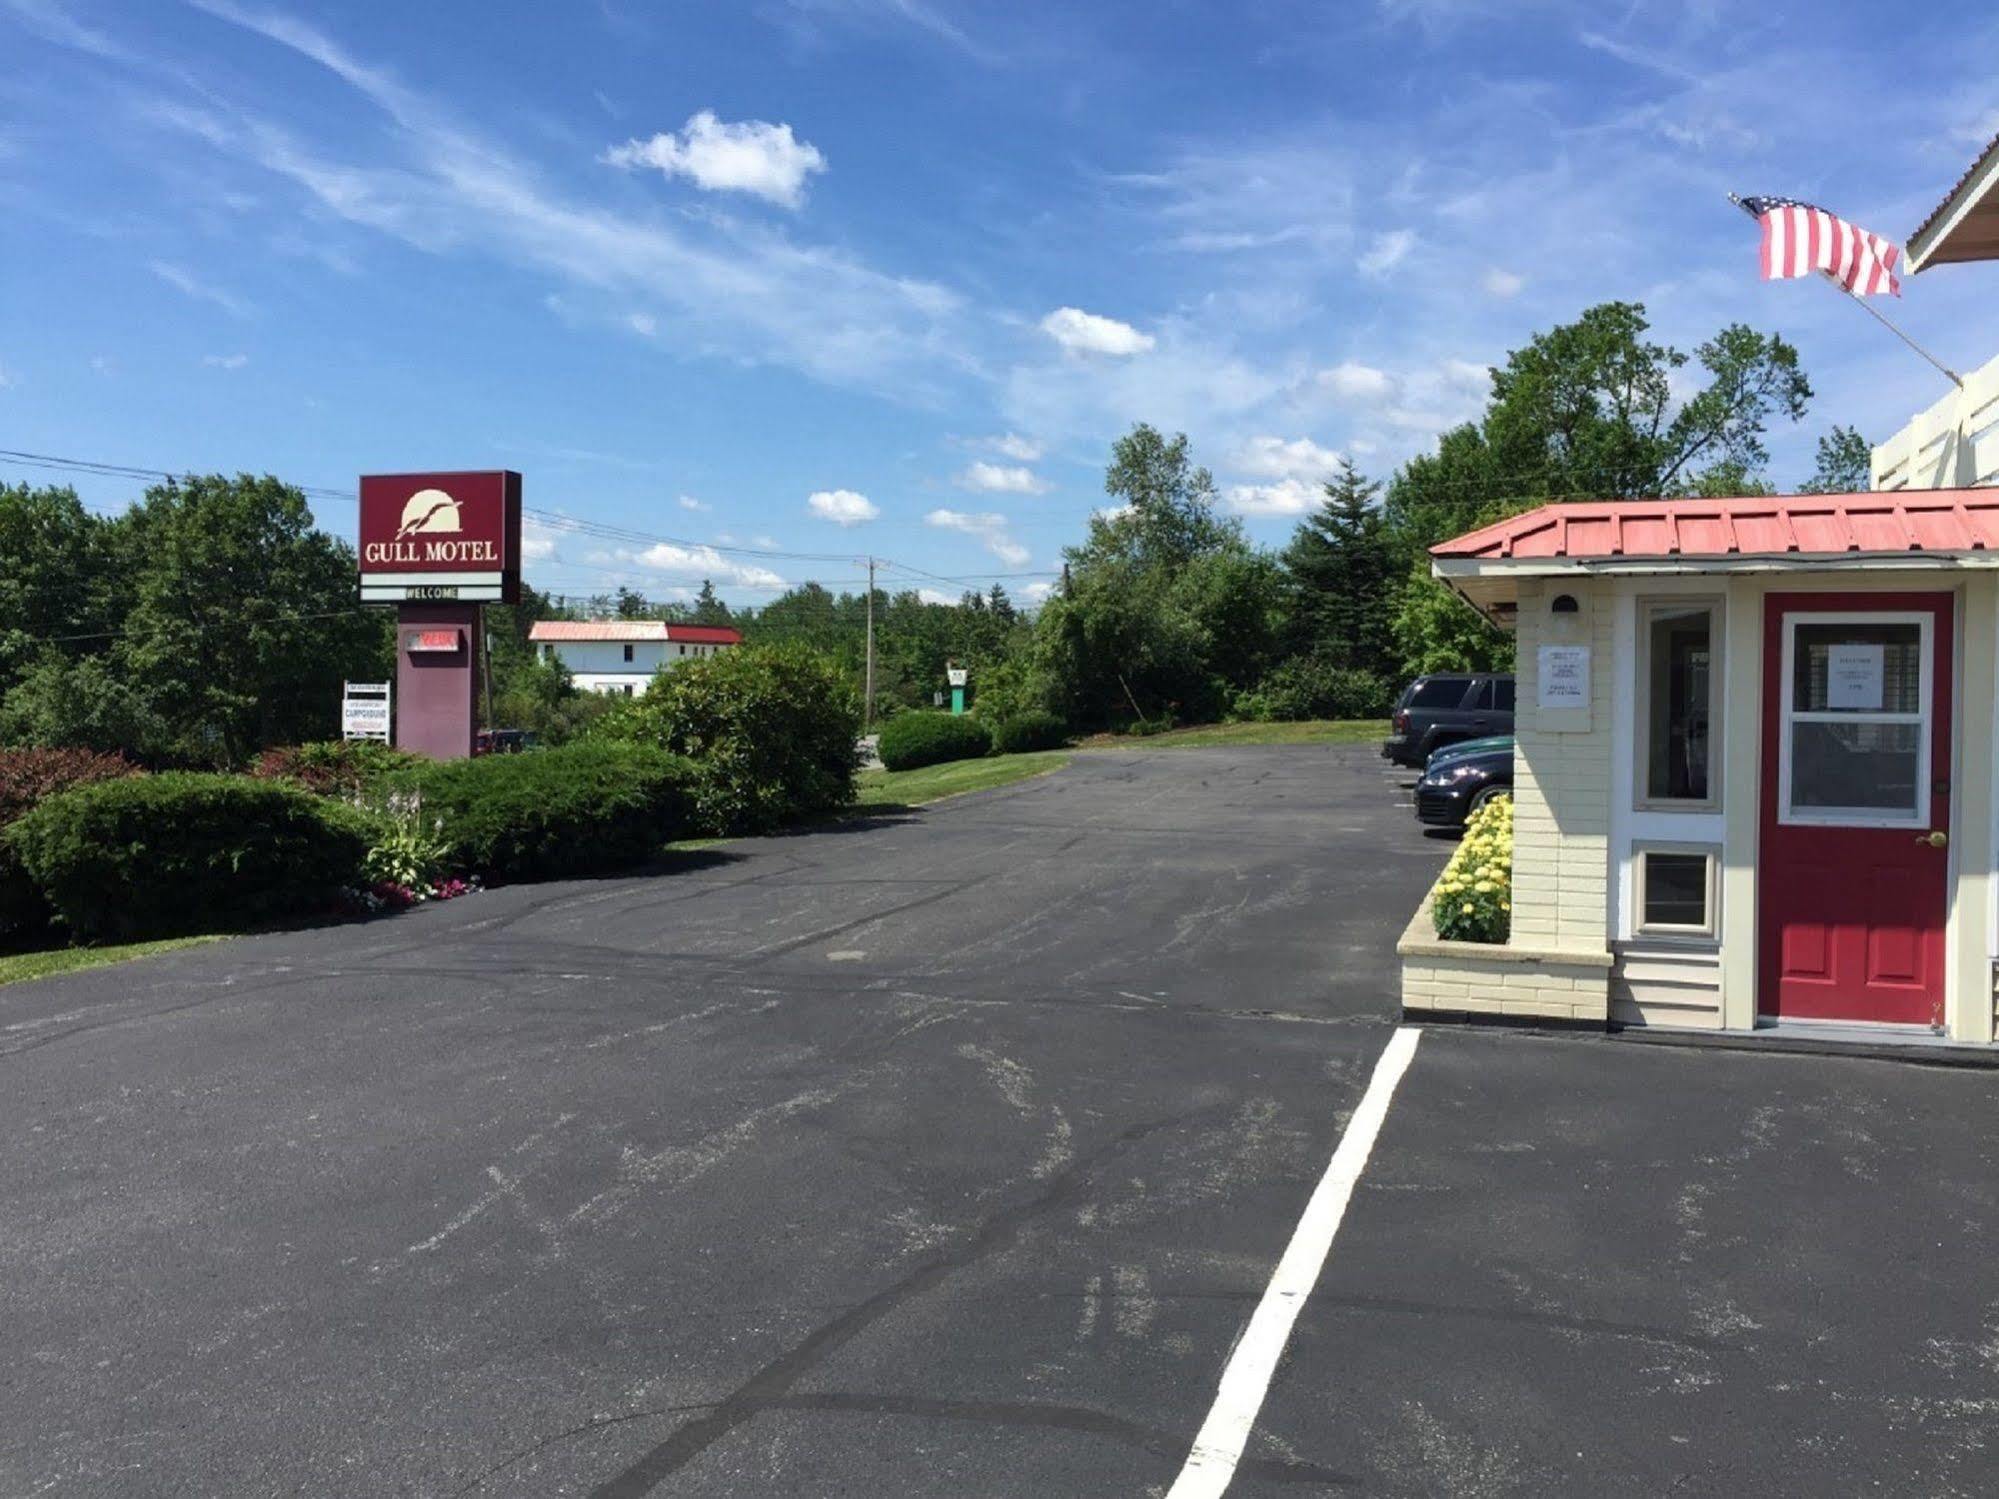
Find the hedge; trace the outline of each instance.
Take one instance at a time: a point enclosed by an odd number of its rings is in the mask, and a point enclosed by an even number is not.
[[[1060,748],[1068,742],[1069,730],[1063,720],[1054,714],[1039,710],[1026,710],[999,721],[992,729],[992,745],[995,753],[1011,754]]]
[[[887,770],[898,771],[934,764],[984,756],[993,750],[993,737],[984,725],[970,717],[930,711],[899,713],[881,729],[878,753]]]
[[[689,833],[697,769],[687,761],[650,746],[585,742],[520,754],[490,755],[440,764],[392,781],[420,798],[417,816],[436,823],[450,850],[445,862],[452,871],[498,883],[587,875],[640,863],[656,855],[664,844]]]
[[[83,749],[23,748],[0,750],[0,832],[45,799],[76,787],[139,775],[141,770],[118,755]],[[34,881],[24,872],[5,839],[0,837],[0,943],[45,929],[53,914]]]
[[[284,779],[297,781],[308,789],[325,795],[353,795],[385,776],[410,771],[424,763],[421,756],[370,740],[339,741],[335,740],[276,747],[264,750],[252,764],[249,774],[258,779]]]
[[[591,726],[589,740],[644,743],[699,762],[694,790],[696,823],[703,833],[759,833],[851,802],[861,715],[849,676],[829,656],[799,644],[737,647],[660,672],[647,694],[623,705]]]
[[[239,928],[286,914],[327,909],[357,877],[375,824],[366,813],[282,783],[209,773],[171,773],[101,782],[47,797],[4,834],[15,856],[64,924],[78,940],[101,941]]]

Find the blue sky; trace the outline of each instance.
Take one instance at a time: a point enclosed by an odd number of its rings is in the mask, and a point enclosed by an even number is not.
[[[1025,0],[597,0],[555,5],[0,0],[0,447],[175,469],[249,469],[336,487],[369,470],[507,466],[523,470],[529,505],[635,532],[622,540],[531,528],[529,579],[574,594],[630,583],[664,599],[708,577],[743,602],[805,577],[850,581],[864,553],[898,560],[887,581],[942,591],[999,574],[1028,598],[1098,504],[1107,444],[1137,419],[1185,431],[1256,538],[1281,542],[1336,453],[1379,475],[1479,407],[1485,366],[1530,334],[1607,297],[1644,300],[1660,336],[1687,346],[1738,318],[1796,340],[1819,393],[1810,420],[1775,439],[1773,478],[1794,484],[1834,420],[1881,438],[1940,394],[1939,379],[1822,284],[1758,282],[1755,228],[1724,202],[1728,190],[1804,196],[1902,240],[1999,126],[1999,15],[1984,5],[1570,3],[1566,0],[1270,0],[1029,3]],[[1895,315],[1961,367],[1999,354],[1992,268],[1967,265],[1915,277]],[[93,505],[122,505],[138,486],[96,478],[78,485]],[[324,501],[322,523],[351,536],[352,509]]]

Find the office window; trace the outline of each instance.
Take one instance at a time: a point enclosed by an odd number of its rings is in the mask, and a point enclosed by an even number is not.
[[[1637,858],[1637,928],[1640,934],[1711,937],[1715,931],[1715,858],[1713,849],[1660,848],[1640,848]]]
[[[625,644],[623,647],[623,658],[624,662],[629,663],[634,662],[635,648],[632,644]]]
[[[1640,793],[1642,802],[1657,805],[1714,806],[1711,759],[1718,680],[1716,647],[1718,606],[1710,602],[1656,602],[1643,606],[1640,630],[1641,662],[1640,691]]]

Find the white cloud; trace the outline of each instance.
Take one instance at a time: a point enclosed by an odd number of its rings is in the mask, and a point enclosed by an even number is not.
[[[534,516],[523,517],[521,543],[522,561],[533,562],[553,560],[557,554],[556,532]]]
[[[704,544],[684,546],[660,542],[641,552],[619,554],[641,566],[664,575],[692,579],[703,578],[740,585],[782,587],[786,581],[777,574],[758,564],[729,557]]]
[[[1038,604],[1046,601],[1056,590],[1059,586],[1057,582],[1049,580],[1037,580],[1026,585],[1022,592],[1025,598],[1031,603]]]
[[[932,605],[955,606],[960,602],[959,597],[934,588],[920,586],[917,592],[921,602]]]
[[[712,510],[712,505],[693,496],[683,494],[678,497],[677,502],[680,508],[691,512],[702,513]]]
[[[1521,291],[1525,284],[1525,277],[1500,267],[1491,267],[1483,275],[1482,286],[1488,294],[1501,299],[1510,299]]]
[[[1395,379],[1384,370],[1350,360],[1319,373],[1318,381],[1341,397],[1359,400],[1381,400],[1392,396],[1395,388]]]
[[[1258,477],[1277,479],[1323,479],[1333,474],[1341,465],[1341,455],[1306,438],[1287,441],[1275,436],[1261,435],[1250,438],[1236,454],[1235,466],[1244,473]]]
[[[626,168],[653,167],[669,178],[683,176],[704,190],[744,192],[788,208],[801,207],[808,178],[827,169],[825,158],[816,147],[796,139],[790,125],[753,120],[732,123],[719,120],[712,111],[704,110],[692,115],[681,133],[664,132],[608,150],[603,159],[609,164]]]
[[[925,517],[926,524],[941,529],[957,531],[978,539],[992,555],[1012,566],[1021,566],[1030,560],[1031,552],[1008,534],[1006,516],[996,513],[967,513],[940,508],[930,511]]]
[[[1413,231],[1402,229],[1385,232],[1376,236],[1368,248],[1356,261],[1357,268],[1362,274],[1373,277],[1383,276],[1403,261],[1415,246],[1416,236]]]
[[[183,268],[163,261],[155,260],[149,263],[149,267],[155,275],[190,298],[209,302],[236,317],[246,317],[249,313],[249,305],[228,292],[208,285]]]
[[[1026,463],[1035,462],[1043,456],[1044,448],[1039,442],[1009,432],[1001,436],[987,440],[985,445],[1002,456]]]
[[[1296,478],[1286,478],[1269,485],[1239,485],[1230,487],[1225,494],[1226,505],[1238,514],[1263,517],[1302,515],[1316,508],[1325,498],[1322,484]]]
[[[813,492],[807,502],[809,510],[817,517],[847,527],[873,521],[880,515],[879,507],[863,495],[847,489]]]
[[[204,366],[229,370],[235,370],[244,367],[249,361],[249,355],[242,353],[226,355],[204,355],[201,362]]]
[[[1442,370],[1444,382],[1484,393],[1489,388],[1491,373],[1489,366],[1476,362],[1454,358],[1445,360]]]
[[[653,315],[643,312],[634,312],[627,315],[626,323],[634,331],[645,337],[652,337],[656,335],[658,326],[657,320]]]
[[[1063,307],[1047,315],[1040,324],[1043,331],[1071,353],[1126,357],[1152,350],[1156,339],[1123,322],[1070,307]]]
[[[1046,492],[1051,487],[1028,467],[1002,465],[976,460],[954,479],[959,487],[978,492],[1038,495]]]

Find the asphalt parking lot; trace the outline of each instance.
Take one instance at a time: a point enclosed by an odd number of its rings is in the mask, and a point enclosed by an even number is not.
[[[0,1316],[13,1356],[0,1364],[0,1494],[1075,1495],[1167,1493],[1395,1029],[1393,940],[1449,849],[1398,807],[1370,749],[1307,747],[1087,753],[1060,775],[923,809],[720,850],[643,877],[504,890],[382,923],[242,941],[0,991]],[[1984,1493],[1993,1487],[1986,1433],[1999,1409],[1999,1297],[1983,1272],[1999,1209],[1992,1075],[1856,1060],[1665,1050],[1613,1040],[1425,1030],[1261,1401],[1229,1494]]]

